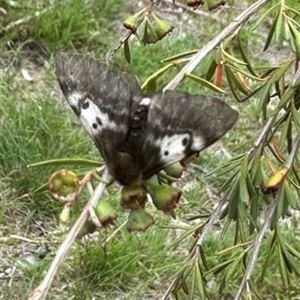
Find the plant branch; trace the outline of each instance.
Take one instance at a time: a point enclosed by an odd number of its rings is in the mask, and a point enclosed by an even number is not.
[[[112,50],[107,53],[106,58],[107,63],[109,62],[116,53],[122,46],[131,36],[131,35],[135,33],[136,29],[135,31],[130,30],[132,31],[128,31],[121,39],[113,48]],[[150,7],[146,10],[148,11],[151,11],[163,0],[153,0],[151,3]],[[143,18],[141,18],[137,21],[136,26],[137,29],[143,21]]]
[[[65,259],[73,244],[77,236],[85,222],[90,216],[90,208],[95,207],[102,195],[105,189],[106,184],[101,182],[97,186],[93,193],[88,202],[85,206],[81,214],[71,229],[63,242],[58,250],[56,255],[43,280],[37,288],[33,291],[28,300],[41,300],[45,298],[47,294],[53,280],[60,266]],[[106,181],[109,177],[108,172],[106,169],[103,174],[103,179]]]
[[[239,300],[242,296],[243,292],[248,285],[249,287],[249,282],[254,268],[256,263],[260,248],[265,234],[269,227],[272,218],[276,210],[281,192],[283,180],[276,194],[276,199],[274,199],[273,203],[270,207],[262,227],[259,232],[254,241],[253,247],[254,249],[251,256],[243,277],[237,293],[235,296],[234,300]],[[289,170],[291,169],[296,156],[299,149],[300,141],[300,137],[298,136],[295,142],[291,152],[289,156],[286,161],[285,167]]]
[[[209,218],[203,226],[201,232],[202,233],[199,233],[197,242],[196,242],[194,247],[191,250],[190,255],[191,259],[195,252],[194,250],[199,248],[201,245],[205,237],[210,231],[218,218],[220,214],[222,208],[226,202],[227,200],[227,196],[224,196],[221,200],[218,205],[212,213]],[[176,285],[180,279],[182,274],[184,273],[184,269],[183,271],[178,274],[177,274],[168,287],[161,300],[166,300],[167,298],[173,290]]]
[[[251,255],[250,260],[248,264],[237,293],[235,296],[234,300],[239,300],[241,297],[244,290],[249,284],[250,278],[256,263],[260,248],[261,245],[264,238],[265,234],[269,227],[269,225],[276,209],[278,200],[281,191],[280,187],[277,192],[277,194],[276,201],[273,202],[268,211],[266,215],[265,220],[262,227],[256,237],[254,241],[253,247],[254,249]]]
[[[260,9],[270,1],[268,0],[260,0],[256,2],[246,10],[236,17],[227,27],[222,30],[220,34],[219,34],[205,46],[198,51],[182,69],[167,85],[164,89],[164,91],[169,90],[174,90],[180,82],[184,79],[185,75],[191,73],[201,61],[205,58],[207,54],[220,44],[225,38],[229,36],[235,31],[253,15]]]
[[[276,120],[277,114],[275,114],[269,119],[262,129],[259,135],[255,141],[252,147],[248,152],[248,156],[250,160],[252,159],[257,149],[267,138],[269,132],[275,120]]]

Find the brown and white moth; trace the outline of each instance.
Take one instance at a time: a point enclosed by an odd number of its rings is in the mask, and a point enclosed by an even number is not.
[[[80,119],[83,125],[90,135],[103,158],[111,175],[121,184],[128,185],[138,180],[145,180],[172,163],[180,161],[204,149],[213,143],[231,129],[238,117],[238,113],[223,101],[213,97],[202,95],[192,95],[186,92],[174,91],[159,92],[149,95],[143,94],[137,81],[133,75],[110,69],[105,63],[85,55],[64,53],[60,53],[55,58],[56,73],[62,92],[75,113]]]

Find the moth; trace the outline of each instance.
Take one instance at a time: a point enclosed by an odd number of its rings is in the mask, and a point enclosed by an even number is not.
[[[67,101],[93,140],[105,162],[111,176],[123,185],[129,185],[140,180],[146,180],[167,166],[175,162],[181,161],[194,154],[198,153],[212,144],[232,128],[238,117],[238,113],[224,102],[217,98],[203,95],[193,95],[186,92],[176,91],[157,92],[149,95],[144,95],[135,77],[130,74],[111,69],[103,62],[86,55],[65,53],[59,53],[55,59],[56,74],[62,91]]]

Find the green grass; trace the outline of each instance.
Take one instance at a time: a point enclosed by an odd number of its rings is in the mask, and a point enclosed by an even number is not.
[[[126,15],[132,13],[136,8],[121,0],[89,1],[76,0],[72,1],[32,1],[12,7],[7,0],[3,5],[9,14],[4,23],[5,28],[14,21],[31,15],[31,20],[8,30],[0,46],[3,51],[1,63],[6,69],[2,71],[0,89],[0,230],[2,258],[0,270],[15,265],[17,270],[10,279],[0,281],[1,292],[0,299],[24,299],[41,281],[67,230],[59,226],[59,216],[63,205],[53,200],[47,191],[33,192],[47,182],[52,173],[61,168],[69,168],[81,174],[88,168],[69,165],[28,168],[29,164],[49,159],[78,157],[100,160],[98,152],[61,95],[53,73],[53,57],[57,51],[68,51],[89,52],[103,59],[108,51],[115,45],[121,34],[121,24]],[[191,235],[176,247],[171,247],[184,231],[171,228],[174,224],[170,218],[149,208],[155,214],[156,224],[143,234],[131,233],[121,229],[111,241],[103,247],[103,240],[126,220],[126,213],[118,203],[118,190],[109,189],[112,206],[119,212],[116,227],[99,231],[99,236],[75,243],[68,258],[60,270],[50,290],[48,299],[144,299],[154,299],[163,293],[174,275],[181,267],[186,257],[186,253],[194,239]],[[194,27],[202,29],[196,39],[186,23],[175,29],[173,34],[159,43],[145,47],[132,38],[130,43],[132,60],[131,66],[127,64],[121,49],[114,58],[113,65],[136,74],[141,83],[162,65],[160,61],[169,56],[204,45],[222,26],[213,20],[205,21],[192,16]],[[186,203],[177,211],[183,222],[192,216],[209,214],[219,197],[215,188],[223,183],[226,176],[211,175],[208,179],[203,176],[228,159],[216,153],[217,146],[204,152],[199,160],[202,171],[193,171],[198,180],[191,189],[185,192]],[[236,130],[225,137],[220,145],[232,156],[249,148],[259,128],[257,104],[247,103],[239,106],[241,116]],[[281,299],[284,288],[281,282],[276,254],[271,257],[271,266],[266,275],[267,280],[260,285],[260,292],[268,299]],[[222,257],[215,253],[232,245],[233,236],[229,234],[221,241],[215,232],[205,242],[204,247],[209,267],[230,257],[231,251]],[[240,265],[239,272],[228,278],[221,295],[215,287],[222,281],[221,275],[210,276],[212,286],[209,290],[212,299],[229,299],[237,288],[242,270]],[[186,80],[178,88],[199,93],[207,91],[194,82]],[[291,228],[282,227],[282,235],[299,251],[299,245],[290,236],[291,229],[297,231],[296,223]],[[36,76],[33,82],[25,81],[20,74],[20,67],[26,68]],[[293,275],[289,297],[299,294],[299,279]],[[257,277],[268,252],[268,247],[265,243],[258,264]],[[175,69],[163,76],[158,83],[161,87],[177,73]],[[245,32],[245,40],[259,47],[262,42]],[[32,63],[32,58],[40,57],[49,64],[42,67]],[[75,214],[83,206],[88,197],[86,192],[74,209]],[[199,75],[207,67],[204,62],[195,72]],[[29,238],[32,242],[23,240],[10,235]],[[230,18],[233,13],[229,11],[222,21]],[[34,258],[34,263],[28,261],[28,257]],[[38,16],[34,16],[36,11],[43,12]],[[41,256],[45,245],[48,250]],[[235,230],[233,224],[229,230]],[[10,46],[3,44],[10,41]],[[182,294],[183,300],[188,296]]]

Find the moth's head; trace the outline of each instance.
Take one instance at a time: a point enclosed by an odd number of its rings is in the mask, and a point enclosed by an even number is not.
[[[114,179],[118,181],[120,184],[125,185],[130,185],[140,180],[140,167],[138,163],[134,161],[132,157],[129,153],[123,152],[119,152],[116,157],[115,156],[114,162],[110,169],[110,172]]]

